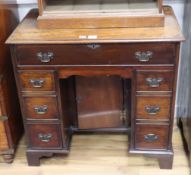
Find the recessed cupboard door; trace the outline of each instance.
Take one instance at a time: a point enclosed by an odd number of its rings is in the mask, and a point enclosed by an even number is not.
[[[122,115],[123,107],[123,91],[122,82],[121,78],[120,78],[116,76],[105,77],[102,76],[98,77],[76,77],[76,97],[78,117],[78,125],[79,129],[88,129],[105,128],[109,128],[122,127],[123,125],[123,119],[124,119]]]

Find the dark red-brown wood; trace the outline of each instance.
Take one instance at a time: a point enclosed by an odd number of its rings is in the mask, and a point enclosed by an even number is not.
[[[24,71],[26,72],[20,71],[19,74],[20,80],[22,91],[53,91],[55,90],[54,77],[53,70],[52,72],[48,72],[30,71]],[[40,85],[39,83],[36,83],[36,87],[35,85],[35,81],[41,81]]]
[[[149,119],[157,121],[158,120],[168,120],[169,122],[171,111],[170,112],[171,100],[171,96],[169,95],[138,95],[136,98],[136,112],[135,114],[137,119]]]
[[[124,44],[98,44],[90,43],[92,44],[66,45],[24,45],[18,45],[16,48],[17,52],[17,64],[20,65],[79,65],[90,65],[88,64],[97,65],[106,65],[104,64],[113,65],[137,64],[173,64],[174,62],[173,58],[175,54],[175,48],[173,44],[169,43],[156,43]],[[150,50],[153,54],[151,59],[147,62],[142,62],[138,60],[135,56],[135,52],[146,52]],[[53,57],[50,62],[46,63],[41,62],[37,55],[39,53],[47,53],[49,52],[53,53]]]
[[[28,132],[28,136],[30,140],[30,142],[29,143],[31,148],[36,149],[60,149],[62,146],[61,131],[59,125],[55,124],[44,124],[41,123],[37,124],[31,124],[27,126]]]
[[[56,119],[60,118],[60,116],[58,110],[58,104],[56,96],[24,96],[23,99],[25,106],[25,115],[27,118],[28,119]]]
[[[137,71],[137,91],[172,91],[173,77],[173,71],[159,70],[152,71],[152,70],[145,70],[143,71]],[[161,82],[156,86],[152,87],[152,85],[149,85],[147,79],[161,79]]]
[[[122,79],[116,76],[105,77],[101,76],[102,77],[76,77],[76,98],[77,102],[78,120],[78,125],[80,129],[103,128],[113,128],[122,127],[123,123],[126,118],[122,118],[123,107],[123,96]]]
[[[164,125],[148,124],[150,125],[144,124],[136,124],[135,142],[135,149],[142,150],[154,150],[152,149],[159,150],[166,150],[168,145],[168,139],[169,127],[168,125]],[[150,140],[146,140],[146,138],[144,138],[150,134],[154,134],[156,138]]]
[[[19,104],[18,99],[16,87],[11,60],[10,52],[8,46],[4,44],[5,41],[10,34],[14,29],[18,23],[17,14],[17,5],[9,5],[2,2],[0,4],[0,153],[3,157],[5,162],[10,163],[13,161],[16,148],[21,137],[23,133],[23,127]]]

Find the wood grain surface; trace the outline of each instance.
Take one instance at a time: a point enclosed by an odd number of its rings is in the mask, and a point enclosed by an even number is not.
[[[56,96],[32,96],[34,97],[28,96],[30,97],[25,96],[24,98],[23,96],[24,102],[25,106],[26,104],[25,111],[25,116],[29,119],[58,119],[59,117],[58,109],[57,102],[58,104]],[[43,108],[45,107],[47,109],[43,114],[39,114],[35,109],[36,108]]]
[[[56,28],[61,29],[65,28],[69,29],[74,28],[103,28],[126,27],[164,27],[164,13],[162,13],[162,0],[145,0],[147,1],[141,0],[142,1],[126,0],[121,1],[115,0],[111,1],[105,0],[101,0],[88,1],[84,0],[78,1],[68,1],[52,0],[54,1],[48,0],[39,0],[38,2],[39,8],[39,12],[40,16],[38,18],[38,27],[46,29],[54,29]]]
[[[143,124],[136,124],[135,144],[135,148],[141,150],[145,150],[149,149],[150,150],[155,149],[160,150],[160,149],[164,150],[167,149],[168,136],[169,126],[167,125],[161,125],[149,124],[151,125]],[[157,138],[156,140],[150,141],[145,139],[145,135],[146,136],[149,134],[154,134]]]
[[[58,45],[20,45],[16,47],[17,59],[17,64],[22,66],[27,65],[53,65],[51,66],[58,65],[100,65],[104,64],[111,65],[146,64],[174,64],[175,46],[173,43],[168,43],[162,42],[160,43],[145,43],[123,44],[118,43],[116,44],[76,44],[70,45],[72,44]],[[141,62],[139,59],[135,58],[135,53],[140,52],[145,52],[149,51],[152,52],[152,58],[150,58],[148,62]],[[47,53],[50,52],[53,54],[53,58],[48,62],[45,63],[40,60],[37,55],[39,53]]]
[[[76,79],[76,95],[77,103],[78,119],[79,127],[80,129],[99,128],[113,128],[122,127],[123,125],[123,121],[121,118],[121,113],[123,109],[123,94],[122,79],[119,77],[115,76],[105,77],[107,76],[101,77],[79,77],[79,75]],[[83,90],[86,89],[85,91]]]
[[[3,150],[8,148],[9,147],[7,138],[5,129],[4,122],[1,121],[0,124],[0,141],[1,145],[0,143],[0,149]]]
[[[37,18],[38,14],[37,10],[33,10],[17,28],[12,34],[7,41],[8,44],[19,44],[24,43],[28,44],[39,43],[46,43],[50,44],[51,43],[55,44],[64,43],[94,43],[119,42],[123,43],[124,42],[147,42],[152,41],[150,42],[159,41],[157,42],[164,41],[180,41],[185,40],[181,32],[181,31],[171,7],[164,7],[165,18],[165,22],[164,27],[157,27],[150,30],[150,28],[123,28],[101,29],[69,29],[71,30],[65,29],[54,29],[50,30],[46,29],[37,29]]]
[[[48,71],[42,72],[36,71],[20,71],[19,74],[20,80],[22,91],[54,91],[55,87],[54,86],[54,75],[52,71]],[[34,87],[32,83],[31,84],[31,80],[36,81],[43,80],[41,87]]]
[[[138,69],[137,74],[137,85],[136,90],[139,91],[172,91],[173,81],[173,71],[165,71],[167,70],[159,71],[148,71],[150,70],[143,71],[139,71]],[[161,79],[162,77],[162,81],[161,81],[158,86],[154,87],[148,83],[147,79]]]
[[[28,130],[29,137],[30,139],[29,143],[31,148],[36,149],[57,149],[61,148],[62,144],[60,130],[60,126],[57,124],[44,124],[41,123],[37,124],[30,124],[27,126]],[[44,138],[39,138],[40,135],[45,136],[50,135],[50,140],[45,138],[45,141]]]
[[[164,119],[168,120],[170,119],[170,115],[171,97],[170,95],[149,95],[138,95],[136,99],[137,100],[136,107],[136,118],[139,119],[150,119],[158,121],[156,120],[158,119]],[[150,114],[148,110],[146,110],[147,106],[149,108],[154,108],[159,107],[159,111],[156,112],[156,114]]]

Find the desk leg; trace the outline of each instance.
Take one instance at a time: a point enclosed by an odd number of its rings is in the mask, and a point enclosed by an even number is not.
[[[149,153],[147,154],[143,154],[147,157],[154,158],[158,159],[159,165],[161,170],[162,169],[172,169],[173,165],[173,160],[174,156],[173,151],[171,152],[169,152],[161,154],[159,154],[155,153],[157,154],[152,153],[154,154],[149,154]],[[137,151],[136,153],[138,153]]]
[[[159,155],[158,158],[160,169],[172,169],[173,163],[173,156],[174,158],[173,154],[171,155]]]
[[[28,165],[31,166],[40,166],[40,158],[45,157],[49,157],[53,156],[53,153],[51,153],[45,152],[47,153],[41,152],[27,152],[27,157]]]

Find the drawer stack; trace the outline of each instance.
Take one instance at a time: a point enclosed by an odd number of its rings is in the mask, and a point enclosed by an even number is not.
[[[149,70],[137,70],[135,79],[136,83],[135,89],[136,93],[135,100],[135,108],[134,115],[135,119],[134,128],[134,148],[137,150],[168,150],[169,142],[169,136],[171,121],[171,107],[172,99],[173,75],[173,71],[169,70],[159,70],[161,71],[153,70],[155,71]]]
[[[66,141],[62,137],[62,129],[61,112],[58,104],[58,93],[55,86],[55,71],[18,71],[18,78],[20,86],[21,94],[22,95],[21,100],[22,104],[26,131],[28,136],[28,144],[30,149],[61,149]]]

